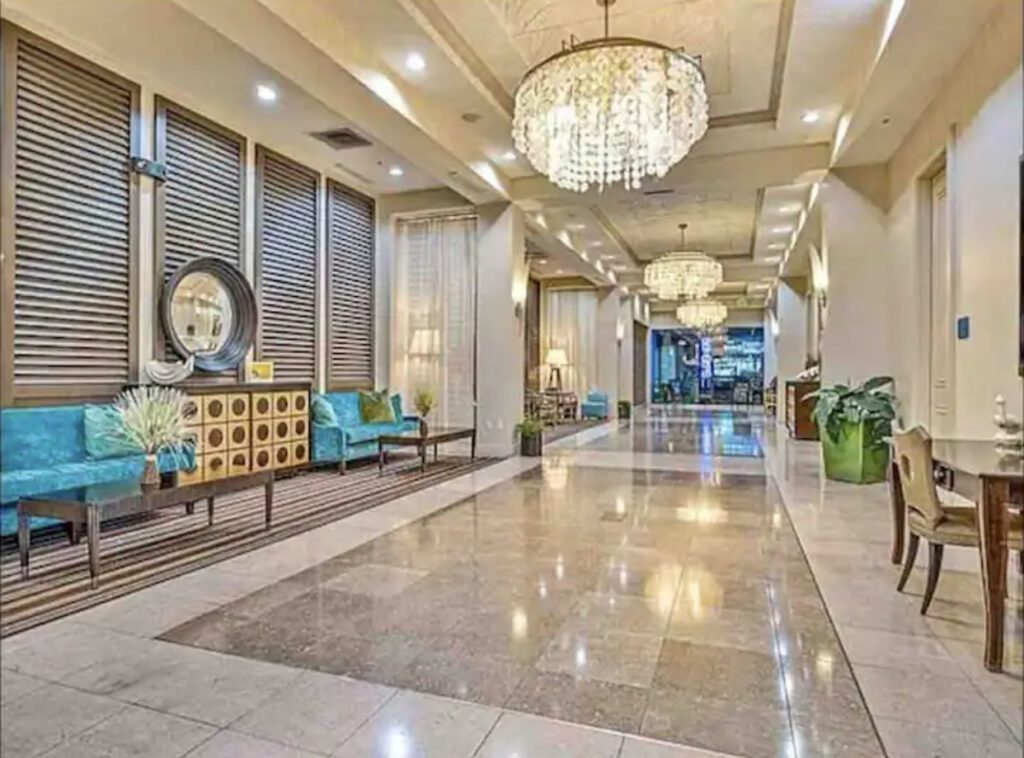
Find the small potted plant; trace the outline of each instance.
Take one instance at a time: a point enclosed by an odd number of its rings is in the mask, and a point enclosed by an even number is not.
[[[515,428],[519,436],[520,444],[520,454],[525,457],[538,457],[542,455],[543,447],[543,424],[539,419],[528,417],[517,424]]]
[[[152,385],[143,385],[123,391],[114,402],[114,409],[121,422],[112,429],[111,436],[140,450],[146,456],[141,481],[143,488],[154,488],[160,485],[160,474],[157,454],[165,452],[183,459],[188,445],[195,445],[195,435],[186,427],[186,417],[189,401],[182,391],[171,387]]]
[[[631,416],[631,403],[627,400],[619,400],[617,404],[618,412],[618,418],[622,420],[628,420]]]
[[[429,388],[419,388],[414,395],[414,406],[420,418],[420,435],[425,438],[428,434],[428,429],[427,418],[437,402],[434,394]]]
[[[812,415],[819,429],[826,477],[833,480],[864,484],[885,481],[889,462],[889,444],[893,422],[896,416],[897,402],[892,392],[894,382],[891,377],[875,377],[854,388],[839,384],[808,394],[805,399],[817,398]]]

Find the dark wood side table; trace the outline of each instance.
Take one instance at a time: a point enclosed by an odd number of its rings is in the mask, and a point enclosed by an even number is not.
[[[27,580],[29,573],[30,541],[29,516],[41,516],[61,519],[71,523],[75,533],[81,524],[85,524],[87,534],[91,587],[96,588],[100,571],[100,534],[102,521],[124,516],[148,512],[175,505],[185,504],[190,513],[193,502],[207,500],[208,525],[213,525],[215,497],[259,486],[265,488],[264,509],[265,528],[270,529],[272,519],[274,471],[265,470],[190,484],[162,486],[152,490],[143,490],[137,479],[98,484],[85,487],[42,494],[18,501],[18,543],[22,578]]]
[[[806,399],[807,395],[820,389],[820,383],[816,381],[786,381],[786,425],[792,438],[800,440],[819,440],[819,435],[817,426],[812,417],[814,402]]]
[[[1024,506],[1024,459],[999,453],[990,440],[933,440],[932,449],[937,483],[975,502],[978,507],[978,525],[986,616],[985,667],[991,671],[1001,671],[1003,665],[1005,602],[1007,579],[1009,508]],[[893,459],[890,482],[894,524],[894,538],[891,559],[893,563],[901,563],[904,551],[906,509],[898,467]]]
[[[386,454],[385,446],[400,447],[416,447],[421,461],[420,467],[422,472],[426,470],[427,462],[427,450],[433,446],[435,462],[437,458],[438,445],[462,439],[471,439],[471,461],[475,460],[476,446],[476,430],[472,428],[437,427],[429,428],[425,435],[418,431],[398,434],[382,434],[378,439],[378,453],[379,473],[383,473]]]

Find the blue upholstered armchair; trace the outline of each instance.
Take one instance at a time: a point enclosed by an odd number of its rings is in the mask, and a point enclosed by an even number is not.
[[[581,404],[581,415],[583,419],[607,419],[609,416],[609,402],[607,393],[591,390]]]

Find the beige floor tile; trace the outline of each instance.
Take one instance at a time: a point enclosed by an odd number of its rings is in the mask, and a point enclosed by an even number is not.
[[[627,736],[624,740],[619,758],[726,758],[726,754],[713,752],[696,748],[673,745],[666,743]]]
[[[223,730],[189,754],[188,758],[312,758],[318,754],[304,751],[248,735],[227,730]]]
[[[1022,748],[1019,742],[990,735],[956,731],[943,728],[937,724],[921,724],[876,717],[876,723],[890,758],[1021,758]]]
[[[231,729],[298,748],[325,754],[332,752],[396,692],[391,688],[315,672],[306,672],[284,690],[247,713],[231,724]]]
[[[344,758],[390,758],[395,755],[417,756],[423,758],[467,758],[474,754],[501,715],[500,710],[409,692],[402,692],[392,699],[335,751],[334,755]]]
[[[622,736],[613,733],[554,721],[524,714],[506,712],[502,716],[481,747],[476,755],[480,758],[510,758],[517,756],[535,758],[617,758],[622,742]]]
[[[42,687],[47,683],[43,680],[39,679],[6,669],[0,669],[0,706],[14,701]]]
[[[917,672],[921,671],[954,678],[960,675],[960,668],[939,639],[915,635],[909,635],[844,625],[840,625],[838,631],[848,657],[852,663],[907,670]]]
[[[361,564],[350,569],[324,584],[324,588],[345,592],[383,598],[391,597],[400,593],[427,575],[428,572],[387,565]]]
[[[125,708],[124,704],[113,700],[53,684],[47,684],[35,691],[0,708],[0,754],[7,758],[30,758],[56,746],[108,718]]]
[[[47,753],[47,758],[179,758],[215,734],[217,730],[213,727],[171,715],[133,706],[129,706]]]

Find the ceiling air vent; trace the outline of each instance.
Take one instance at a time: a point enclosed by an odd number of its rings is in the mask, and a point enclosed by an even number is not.
[[[311,136],[336,150],[342,150],[370,146],[372,143],[351,129],[346,127],[310,133]]]

